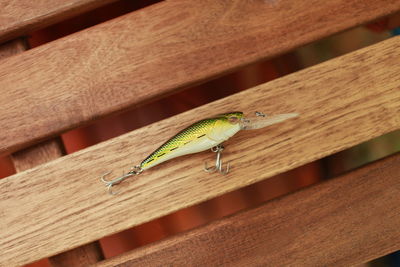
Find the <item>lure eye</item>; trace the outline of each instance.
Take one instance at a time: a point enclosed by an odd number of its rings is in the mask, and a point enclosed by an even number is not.
[[[239,122],[239,118],[235,116],[232,116],[228,118],[228,121],[232,124],[237,124]]]

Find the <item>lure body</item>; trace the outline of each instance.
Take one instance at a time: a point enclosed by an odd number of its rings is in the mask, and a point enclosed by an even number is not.
[[[100,179],[107,186],[109,194],[113,195],[117,194],[111,190],[113,186],[120,183],[127,178],[141,174],[144,170],[148,169],[168,160],[185,155],[199,152],[214,148],[212,151],[216,153],[216,162],[214,167],[208,167],[205,165],[204,170],[208,172],[213,172],[217,171],[222,174],[227,174],[229,170],[229,163],[226,168],[222,168],[221,153],[223,148],[220,144],[234,135],[240,130],[249,130],[258,129],[281,122],[290,118],[297,117],[297,113],[280,114],[272,116],[267,116],[260,112],[256,112],[257,118],[244,118],[242,112],[234,112],[218,115],[212,118],[202,120],[191,125],[174,136],[148,156],[142,163],[131,168],[129,172],[112,180],[106,180],[105,177],[112,172],[104,173]]]
[[[218,145],[227,140],[239,131],[241,128],[240,122],[243,116],[243,112],[233,112],[219,115],[213,118],[204,119],[193,124],[177,134],[162,145],[152,153],[139,165],[142,170],[148,169],[168,160],[181,156],[207,150]]]

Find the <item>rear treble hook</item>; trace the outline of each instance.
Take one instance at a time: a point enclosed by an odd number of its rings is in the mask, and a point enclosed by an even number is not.
[[[102,175],[100,179],[106,185],[108,193],[111,195],[115,195],[119,193],[115,192],[113,192],[112,189],[113,186],[118,184],[122,182],[124,180],[132,176],[138,175],[144,170],[138,166],[135,166],[127,173],[121,176],[109,181],[110,180],[105,180],[105,176],[109,175],[113,171],[110,171]]]
[[[228,173],[229,171],[229,162],[227,165],[225,169],[223,169],[221,157],[221,154],[224,149],[224,146],[220,144],[212,148],[211,149],[212,152],[217,153],[216,155],[216,159],[215,166],[209,167],[207,167],[207,163],[205,162],[204,170],[207,172],[215,172],[217,171],[224,175]]]

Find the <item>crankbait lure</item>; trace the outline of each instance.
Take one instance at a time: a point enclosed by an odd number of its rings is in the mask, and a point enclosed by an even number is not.
[[[208,172],[213,172],[217,171],[223,174],[227,174],[229,170],[229,163],[225,169],[222,167],[221,153],[224,148],[221,144],[241,130],[246,130],[257,129],[281,122],[299,115],[296,113],[281,114],[273,116],[268,116],[260,112],[256,112],[256,117],[251,119],[244,118],[242,112],[233,112],[231,113],[221,114],[211,118],[201,120],[193,124],[180,132],[163,144],[146,158],[138,165],[133,167],[129,172],[121,176],[110,181],[105,180],[105,176],[112,172],[108,172],[100,178],[106,185],[110,194],[115,194],[112,190],[112,186],[118,184],[127,178],[133,176],[138,175],[147,169],[174,158],[185,155],[204,151],[209,149],[217,154],[215,166],[209,167],[205,164],[204,170]]]

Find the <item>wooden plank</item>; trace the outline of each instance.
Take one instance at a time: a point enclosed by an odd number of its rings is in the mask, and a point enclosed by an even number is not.
[[[59,137],[33,146],[29,148],[22,150],[12,154],[11,158],[17,172],[23,171],[45,163],[65,155],[63,144]],[[54,266],[88,266],[89,264],[93,264],[103,259],[104,259],[99,242],[94,242],[75,249],[50,258],[50,263]],[[0,60],[13,55],[23,52],[28,48],[25,39],[16,39],[0,46]]]
[[[64,150],[63,146],[62,141],[57,138],[55,139],[49,140],[39,144],[12,154],[12,160],[14,163],[15,169],[19,172],[32,168],[38,165],[43,164],[50,161],[58,158],[64,155]]]
[[[249,266],[350,266],[368,261],[400,249],[400,197],[400,154],[374,163],[327,182],[313,186],[285,197],[268,202],[257,208],[249,210],[215,222],[203,227],[133,251],[99,264],[98,266]]]
[[[96,241],[82,246],[60,254],[54,256],[49,259],[52,267],[68,267],[72,266],[77,267],[82,266],[82,267],[86,266],[90,266],[104,259],[104,258],[100,244],[98,241]]]
[[[0,63],[0,124],[9,126],[0,132],[0,153],[10,153],[28,145],[100,117],[148,102],[183,87],[235,69],[246,64],[284,52],[309,42],[390,13],[400,9],[400,0],[366,1],[356,0],[306,1],[292,0],[278,1],[206,0],[198,1],[176,0],[162,2],[123,16],[36,48]]]
[[[400,37],[394,37],[378,44],[298,72],[142,128],[108,141],[18,174],[0,180],[0,228],[8,230],[0,232],[1,261],[20,264],[53,254],[103,237],[247,185],[267,178],[386,133],[400,128],[400,80],[397,75],[400,71]],[[197,154],[170,161],[147,171],[136,178],[122,183],[119,188],[122,192],[116,196],[108,195],[104,186],[99,180],[99,176],[109,170],[114,170],[117,176],[129,167],[138,163],[154,149],[179,130],[198,119],[233,110],[240,110],[250,113],[256,110],[267,113],[300,112],[300,117],[266,129],[240,132],[226,144],[224,159],[232,164],[231,172],[226,176],[215,174],[207,174],[202,171],[203,162],[213,157],[210,152]]]
[[[12,154],[12,158],[15,168],[18,172],[23,171],[56,159],[66,154],[65,153],[62,142],[59,138],[46,141],[34,146]],[[49,261],[52,267],[71,266],[88,266],[96,263],[103,259],[104,259],[100,245],[98,241],[96,241],[84,245],[49,258]]]
[[[21,0],[16,1],[0,0],[0,7],[1,11],[0,18],[0,43],[20,36],[23,36],[33,31],[61,21],[80,14],[115,1],[116,0],[72,0],[68,1],[60,0],[39,0],[37,1]]]
[[[23,171],[56,159],[64,155],[65,155],[64,148],[62,142],[59,138],[49,140],[21,151],[12,154],[12,160],[17,171]],[[89,243],[74,249],[49,258],[52,267],[61,266],[87,266],[96,263],[104,258],[102,252],[99,242],[95,241],[96,242]]]

